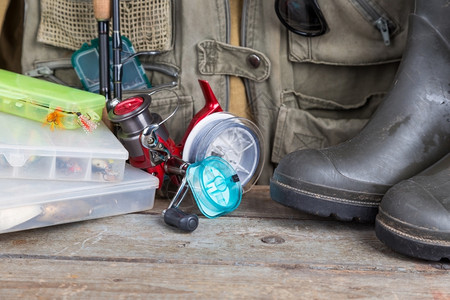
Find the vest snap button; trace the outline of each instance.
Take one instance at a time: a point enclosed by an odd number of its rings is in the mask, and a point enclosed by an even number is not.
[[[252,67],[257,68],[260,66],[261,62],[261,58],[255,54],[250,54],[247,58],[248,63],[249,63]]]

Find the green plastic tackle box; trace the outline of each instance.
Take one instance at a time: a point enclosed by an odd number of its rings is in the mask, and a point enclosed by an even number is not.
[[[65,129],[75,129],[80,127],[80,115],[95,122],[101,121],[102,111],[105,105],[105,97],[101,95],[34,78],[0,69],[0,111],[1,111],[37,121],[47,125],[52,129],[58,128]]]

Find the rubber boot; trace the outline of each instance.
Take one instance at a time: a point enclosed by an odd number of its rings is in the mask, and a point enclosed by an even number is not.
[[[382,197],[394,184],[413,176],[430,166],[447,154],[450,148],[450,103],[449,99],[450,81],[450,51],[449,47],[450,27],[450,6],[447,0],[421,0],[416,2],[415,12],[411,14],[406,48],[392,89],[362,131],[355,137],[339,145],[320,150],[300,150],[286,155],[276,168],[270,183],[270,190],[272,199],[285,205],[305,212],[321,216],[334,216],[340,220],[358,220],[362,222],[374,222]]]
[[[386,193],[382,200],[376,220],[375,229],[377,237],[388,246],[398,252],[410,256],[423,259],[437,261],[443,258],[450,259],[450,154],[428,169],[410,179],[398,183]]]

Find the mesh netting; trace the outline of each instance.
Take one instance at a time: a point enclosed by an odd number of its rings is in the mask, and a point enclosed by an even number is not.
[[[38,41],[44,43],[59,47],[75,50],[79,49],[83,43],[88,43],[93,39],[98,37],[97,21],[94,16],[92,1],[80,0],[41,0],[41,18],[37,37]],[[120,7],[121,14],[120,21],[120,34],[130,39],[136,51],[151,51],[153,50],[164,51],[170,50],[172,45],[172,27],[171,0],[120,0]]]

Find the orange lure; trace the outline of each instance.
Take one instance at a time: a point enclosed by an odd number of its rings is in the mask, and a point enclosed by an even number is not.
[[[51,124],[50,125],[51,130],[54,130],[55,127],[58,127],[64,129],[64,124],[63,126],[62,120],[64,117],[64,116],[61,109],[59,107],[52,112],[47,115],[46,120],[47,124]]]

